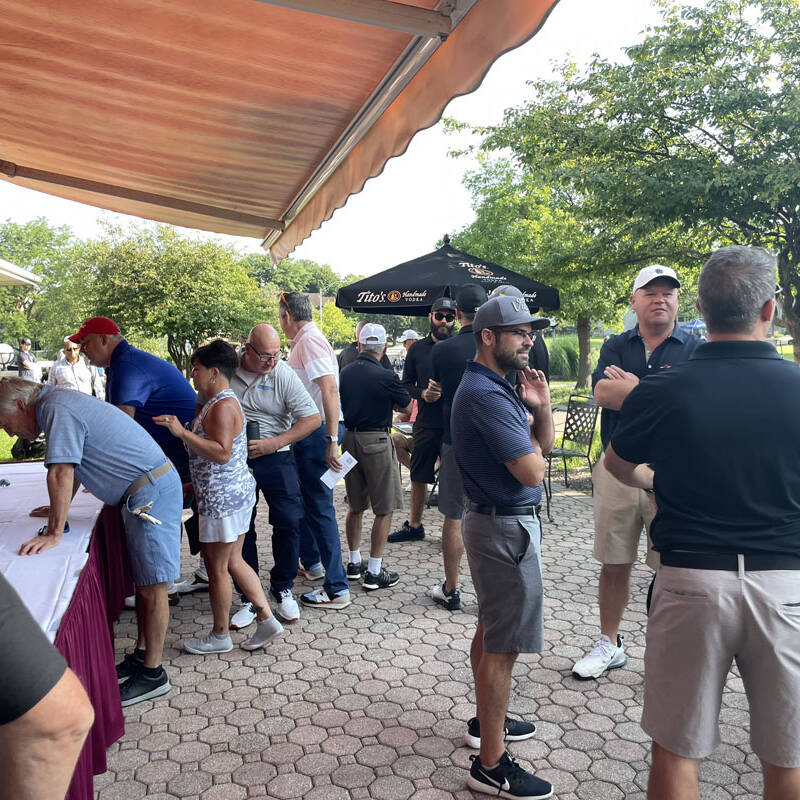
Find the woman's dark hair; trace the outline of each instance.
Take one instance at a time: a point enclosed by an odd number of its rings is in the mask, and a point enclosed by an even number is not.
[[[216,339],[208,344],[198,348],[191,357],[191,363],[198,362],[207,369],[217,368],[226,379],[231,380],[239,364],[239,360],[235,349],[229,344],[221,339]]]

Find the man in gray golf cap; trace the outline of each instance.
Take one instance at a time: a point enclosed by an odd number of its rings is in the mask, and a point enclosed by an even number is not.
[[[504,296],[489,300],[476,311],[472,324],[476,343],[475,361],[469,361],[453,401],[451,417],[453,448],[469,503],[462,534],[479,607],[478,624],[469,655],[475,679],[477,714],[469,722],[465,743],[481,750],[473,759],[467,784],[474,790],[510,798],[549,798],[553,786],[522,769],[505,751],[504,741],[527,739],[535,733],[534,724],[506,717],[512,669],[519,653],[540,652],[543,646],[542,587],[539,520],[535,511],[541,500],[541,484],[545,469],[544,454],[552,449],[554,433],[548,385],[542,372],[529,369],[528,358],[535,330],[549,322],[532,317],[523,298]],[[516,391],[505,378],[510,371],[517,371],[520,386]]]

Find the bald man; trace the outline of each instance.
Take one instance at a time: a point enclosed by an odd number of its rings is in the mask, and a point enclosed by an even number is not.
[[[248,440],[249,460],[257,485],[269,505],[269,521],[272,527],[272,541],[274,564],[270,574],[270,590],[276,604],[276,614],[288,623],[299,618],[299,608],[292,592],[293,583],[298,571],[300,523],[305,515],[295,460],[289,448],[292,443],[304,438],[321,425],[321,419],[314,401],[293,369],[280,359],[281,345],[278,332],[270,325],[262,324],[252,328],[240,358],[240,364],[230,384],[241,404],[248,424],[257,423],[259,431],[257,438]],[[255,525],[257,506],[253,510],[249,531],[246,535],[243,550],[244,560],[258,573]],[[250,602],[242,594],[242,605],[231,620],[231,627],[238,629],[248,626],[256,617]]]

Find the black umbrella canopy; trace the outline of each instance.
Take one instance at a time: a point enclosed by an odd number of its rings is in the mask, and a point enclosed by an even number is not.
[[[459,287],[468,283],[481,284],[489,294],[496,287],[509,284],[521,289],[532,312],[542,308],[555,310],[560,307],[559,294],[557,290],[500,266],[452,248],[445,236],[445,244],[437,250],[344,287],[337,292],[336,305],[340,308],[363,313],[427,316],[434,300],[441,296],[455,297]]]

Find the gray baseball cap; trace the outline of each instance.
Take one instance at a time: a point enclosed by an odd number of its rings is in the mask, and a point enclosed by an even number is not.
[[[549,320],[545,318],[535,317],[530,314],[527,304],[523,297],[497,296],[487,301],[476,311],[472,327],[475,332],[488,328],[509,326],[514,324],[531,323],[533,331],[549,327]]]

